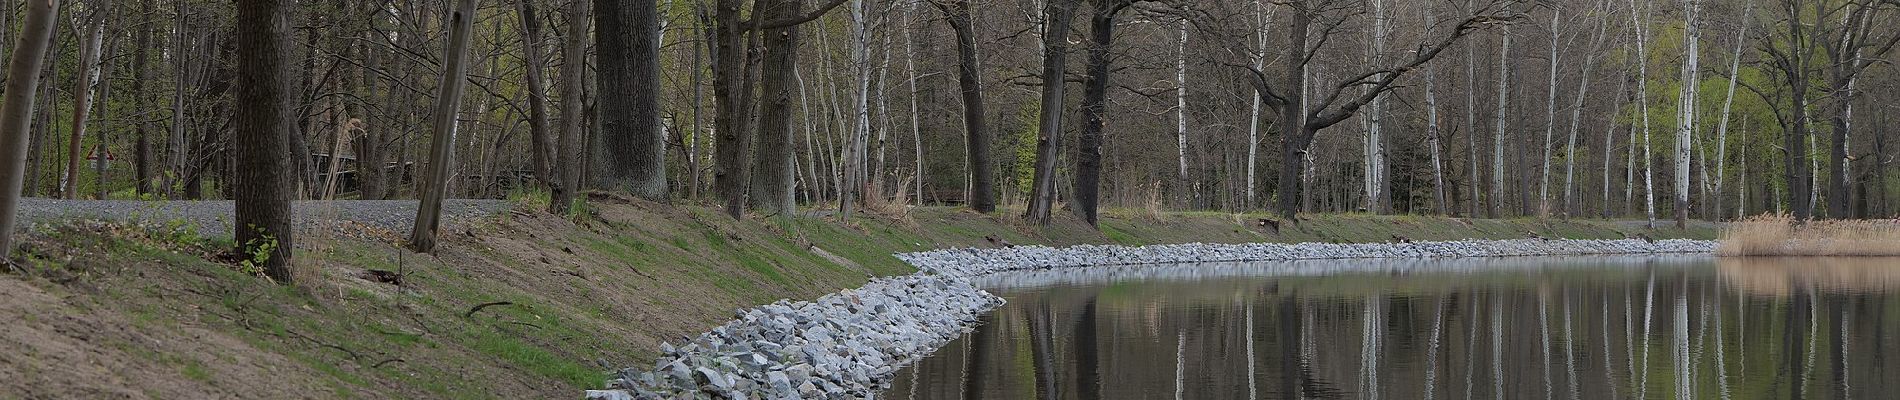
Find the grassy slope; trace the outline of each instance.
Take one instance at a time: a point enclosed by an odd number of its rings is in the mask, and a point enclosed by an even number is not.
[[[0,277],[0,289],[10,293],[0,310],[9,325],[0,342],[17,351],[0,352],[0,392],[35,397],[65,397],[78,393],[173,398],[232,397],[379,397],[480,398],[569,397],[600,382],[613,367],[648,364],[661,342],[694,335],[730,318],[733,310],[783,298],[807,299],[864,282],[869,276],[909,273],[890,253],[945,247],[983,245],[988,234],[1020,244],[1227,242],[1383,241],[1395,232],[1414,239],[1515,238],[1532,231],[1560,237],[1620,238],[1627,224],[1595,221],[1548,224],[1532,220],[1464,221],[1417,217],[1321,216],[1276,235],[1248,225],[1258,216],[1184,212],[1159,217],[1110,212],[1100,232],[1067,218],[1048,228],[1028,229],[1003,218],[948,208],[919,208],[907,219],[860,217],[849,224],[818,218],[786,222],[754,218],[736,222],[702,206],[670,206],[595,196],[588,215],[569,219],[523,209],[478,226],[450,229],[437,255],[419,257],[384,241],[308,235],[300,245],[304,264],[322,267],[322,277],[295,289],[280,288],[205,258],[217,245],[195,238],[98,225],[61,229],[29,242],[30,273]],[[364,269],[403,270],[402,286],[371,282],[358,277]],[[1656,237],[1713,237],[1712,225],[1684,231],[1651,232]]]

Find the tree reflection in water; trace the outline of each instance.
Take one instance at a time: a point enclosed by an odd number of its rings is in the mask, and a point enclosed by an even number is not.
[[[1023,278],[996,290],[1010,303],[984,319],[982,326],[899,375],[888,393],[921,399],[1270,398],[1414,398],[1583,399],[1606,398],[1883,398],[1899,389],[1890,367],[1900,356],[1899,287],[1894,260],[1758,260],[1595,258],[1303,263],[1182,267],[1178,278],[1148,266],[1140,277],[1117,276],[1133,269]]]

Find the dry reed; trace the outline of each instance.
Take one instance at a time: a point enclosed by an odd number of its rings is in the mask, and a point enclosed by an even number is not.
[[[1722,232],[1716,254],[1723,257],[1776,256],[1900,256],[1900,220],[1843,220],[1833,221],[1821,220],[1800,222],[1786,215],[1765,214],[1729,223]]]

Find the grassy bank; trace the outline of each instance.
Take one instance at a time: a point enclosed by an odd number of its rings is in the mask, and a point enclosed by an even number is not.
[[[202,397],[561,398],[600,384],[610,369],[649,363],[661,342],[691,336],[731,318],[733,310],[785,298],[806,299],[861,284],[869,277],[911,272],[890,253],[956,246],[988,246],[986,235],[1018,244],[1229,242],[1382,242],[1396,235],[1415,240],[1524,237],[1617,238],[1640,233],[1655,237],[1714,237],[1713,226],[1645,231],[1640,224],[1600,221],[1475,220],[1347,215],[1319,216],[1275,231],[1258,225],[1255,214],[1109,212],[1099,232],[1067,217],[1048,228],[1028,228],[1009,218],[945,208],[918,208],[901,217],[807,218],[790,222],[757,218],[734,221],[703,205],[672,206],[595,195],[579,217],[552,216],[525,206],[482,223],[447,229],[437,255],[415,255],[399,249],[392,233],[306,235],[300,244],[301,262],[320,269],[322,278],[290,289],[273,285],[213,257],[229,241],[175,230],[80,222],[34,234],[25,247],[25,271],[0,277],[0,315],[9,325],[0,339],[10,351],[0,353],[0,392],[27,397]],[[370,270],[401,273],[399,283],[377,278]]]
[[[1768,257],[1799,256],[1866,257],[1885,257],[1900,256],[1900,223],[1893,220],[1819,220],[1800,222],[1789,216],[1772,214],[1747,218],[1729,224],[1720,234],[1721,244],[1717,251],[1718,255],[1729,257],[1759,256]]]

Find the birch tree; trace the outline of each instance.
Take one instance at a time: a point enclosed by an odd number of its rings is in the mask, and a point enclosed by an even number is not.
[[[1598,26],[1590,50],[1585,56],[1585,61],[1580,68],[1578,86],[1574,99],[1568,137],[1565,147],[1565,164],[1563,189],[1562,212],[1564,218],[1569,218],[1575,209],[1573,193],[1575,164],[1578,157],[1577,146],[1585,102],[1588,97],[1591,80],[1591,74],[1606,39],[1610,16],[1609,0],[1599,3],[1597,10],[1599,17]],[[1605,145],[1604,151],[1607,155],[1610,147]],[[1609,166],[1606,159],[1605,170]],[[1614,137],[1607,133],[1605,137]]]
[[[1724,192],[1726,180],[1727,141],[1732,108],[1740,74],[1740,67],[1749,26],[1754,2],[1746,2],[1739,24],[1740,28],[1735,37],[1735,48],[1728,74],[1728,81],[1721,113],[1718,121],[1716,134],[1717,138],[1716,175],[1713,184],[1715,194],[1714,215],[1721,216],[1724,209]]]
[[[1552,154],[1556,118],[1559,60],[1559,39],[1561,35],[1561,25],[1562,7],[1553,7],[1551,22],[1549,26],[1549,63],[1544,138],[1540,145],[1542,156],[1537,212],[1539,217],[1548,217],[1550,213],[1549,190],[1551,163],[1553,163]],[[1577,95],[1581,98],[1582,92]]]
[[[1640,143],[1642,150],[1643,203],[1648,227],[1654,229],[1656,220],[1654,190],[1651,164],[1653,160],[1650,137],[1650,125],[1647,75],[1648,54],[1646,43],[1648,39],[1647,24],[1649,9],[1640,8],[1644,20],[1638,20],[1639,9],[1635,0],[1631,0],[1631,18],[1636,37],[1636,54],[1631,58],[1637,65],[1638,74],[1636,78],[1638,83],[1637,96],[1641,121],[1640,132]]]
[[[1445,173],[1441,155],[1441,135],[1438,104],[1435,85],[1437,68],[1425,66],[1425,98],[1427,118],[1426,127],[1426,138],[1432,173],[1434,207],[1438,213],[1445,215],[1454,214],[1447,199]],[[1436,21],[1434,4],[1423,5],[1426,28],[1425,36],[1433,36]],[[1251,164],[1252,158],[1250,155],[1250,183],[1251,188]],[[1428,370],[1428,383],[1430,373],[1435,370]],[[1259,101],[1255,100],[1256,110]],[[1438,335],[1435,329],[1434,338]]]
[[[1496,113],[1494,117],[1495,129],[1493,139],[1493,147],[1491,200],[1487,216],[1493,218],[1499,217],[1505,195],[1505,172],[1504,143],[1508,125],[1508,114],[1507,109],[1510,99],[1510,63],[1511,25],[1502,26],[1499,52]]]
[[[1700,71],[1699,66],[1699,51],[1700,31],[1697,25],[1700,6],[1699,0],[1687,0],[1685,4],[1685,26],[1684,41],[1685,61],[1682,65],[1680,91],[1677,114],[1678,124],[1675,140],[1674,162],[1675,166],[1674,182],[1675,190],[1675,219],[1678,230],[1686,228],[1688,215],[1690,184],[1690,160],[1696,120],[1697,92]]]

